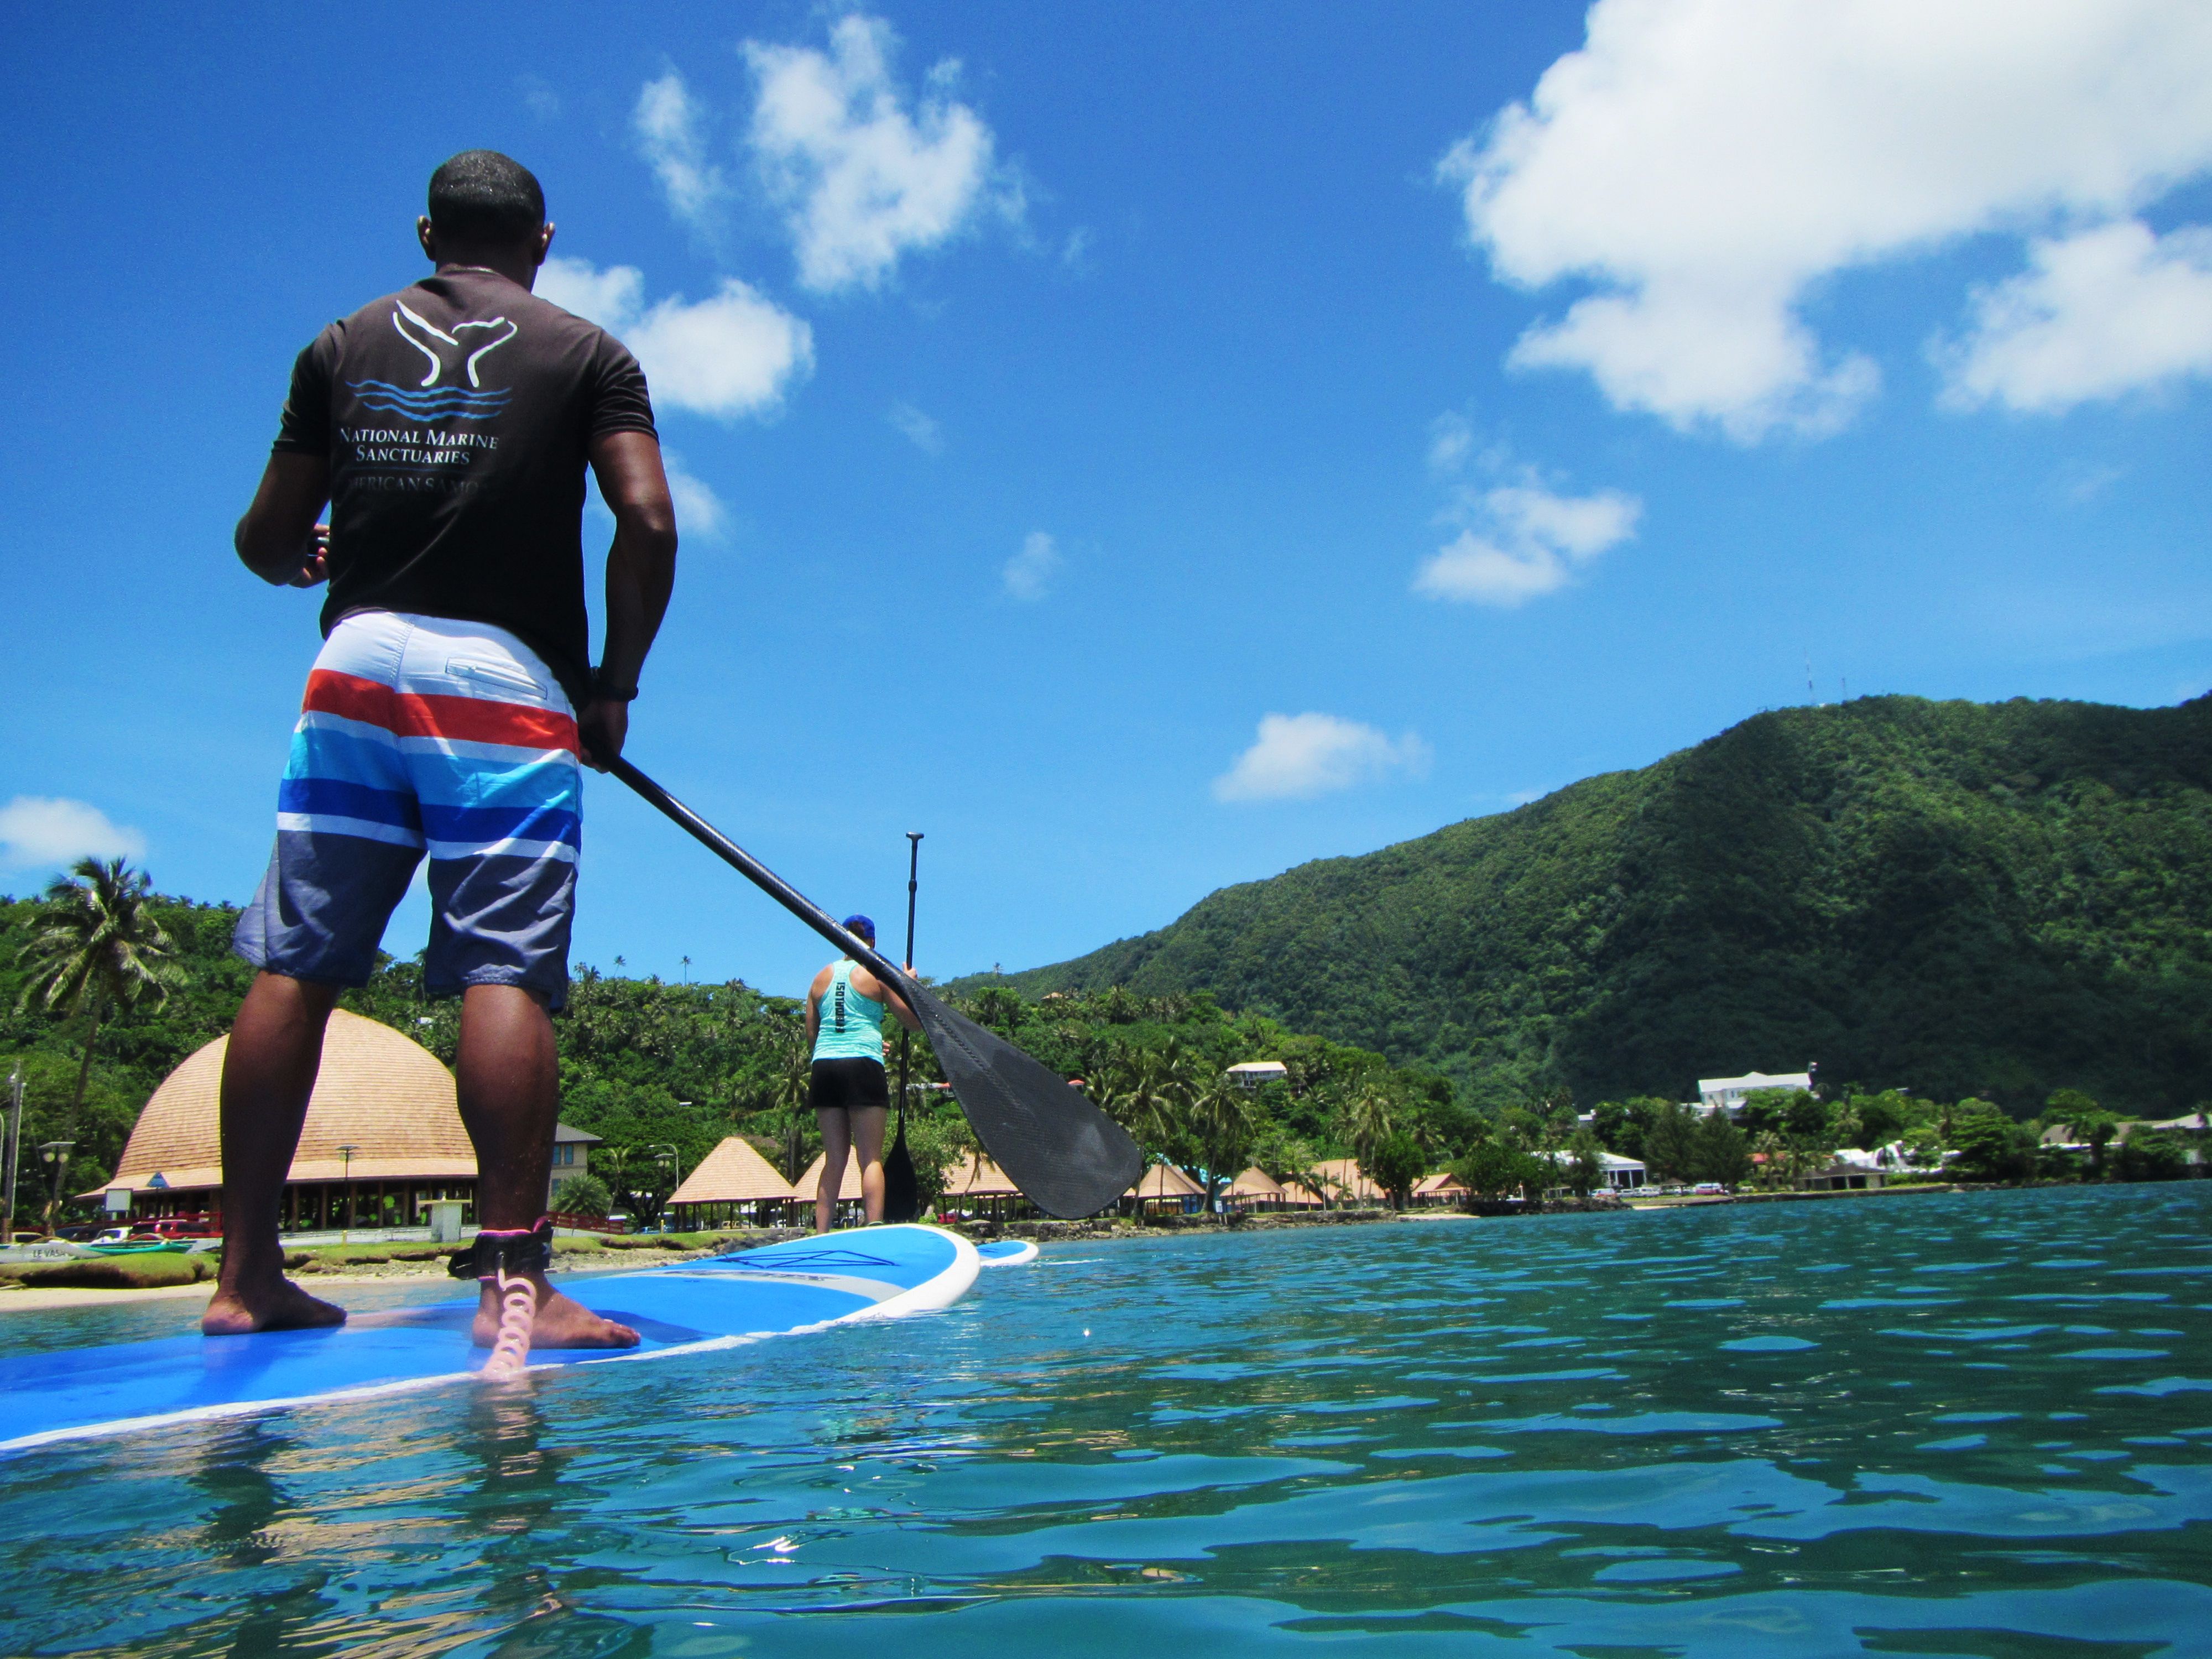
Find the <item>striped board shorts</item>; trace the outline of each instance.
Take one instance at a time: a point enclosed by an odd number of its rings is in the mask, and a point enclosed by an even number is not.
[[[581,769],[572,704],[541,659],[514,635],[492,625],[398,612],[369,611],[346,617],[331,631],[311,672],[280,791],[275,848],[257,894],[235,928],[234,950],[260,969],[313,982],[356,987],[367,983],[385,927],[427,851],[433,916],[425,963],[427,991],[447,995],[477,984],[518,985],[541,994],[556,1009],[565,999],[576,867],[580,845]]]

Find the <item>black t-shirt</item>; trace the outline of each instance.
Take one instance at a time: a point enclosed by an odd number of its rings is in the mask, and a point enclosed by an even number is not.
[[[488,270],[441,272],[331,325],[297,357],[276,450],[326,457],[331,481],[330,592],[320,619],[325,635],[347,614],[368,608],[494,623],[516,634],[538,652],[580,706],[590,673],[580,527],[588,443],[605,433],[655,431],[645,377],[629,351],[605,331]]]

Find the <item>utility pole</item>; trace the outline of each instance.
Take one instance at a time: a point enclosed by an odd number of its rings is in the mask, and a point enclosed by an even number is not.
[[[4,1224],[0,1226],[0,1246],[14,1243],[23,1088],[21,1064],[18,1059],[11,1072],[9,1081],[9,1102],[5,1127],[4,1151],[4,1200],[0,1201],[0,1207],[4,1207]]]

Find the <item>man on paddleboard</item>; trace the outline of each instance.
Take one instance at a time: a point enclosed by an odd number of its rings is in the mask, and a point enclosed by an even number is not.
[[[887,1006],[909,1030],[920,1030],[920,1020],[894,990],[851,958],[841,958],[817,974],[806,998],[806,1035],[811,1052],[810,1103],[817,1112],[823,1144],[823,1158],[815,1204],[817,1234],[831,1231],[847,1158],[857,1147],[866,1219],[871,1224],[881,1222],[885,1196],[882,1153],[889,1099],[881,1024]],[[844,928],[873,947],[877,933],[871,918],[857,914],[843,920]]]
[[[478,1238],[455,1273],[485,1280],[476,1340],[489,1346],[499,1324],[495,1277],[526,1278],[535,1290],[534,1346],[631,1346],[638,1334],[554,1292],[544,1280],[551,1235],[543,1214],[557,1106],[557,1063],[550,1013],[564,1000],[581,807],[580,761],[603,766],[622,752],[630,700],[672,589],[677,533],[644,375],[618,341],[530,292],[554,234],[537,179],[511,158],[481,149],[453,156],[434,173],[417,235],[435,273],[330,325],[298,357],[273,454],[234,540],[242,562],[271,585],[330,585],[323,633],[281,787],[275,852],[234,944],[259,969],[232,1033],[222,1079],[224,1258],[203,1329],[210,1335],[341,1322],[345,1314],[283,1278],[278,1207],[318,1068],[325,1023],[341,988],[365,984],[386,921],[427,852],[433,916],[424,972],[428,991],[462,996],[458,1106],[477,1152]],[[596,672],[589,662],[580,525],[587,464],[617,525],[606,565],[607,636]]]

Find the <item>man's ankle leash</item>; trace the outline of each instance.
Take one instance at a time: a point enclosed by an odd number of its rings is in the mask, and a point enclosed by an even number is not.
[[[453,1254],[448,1260],[448,1274],[458,1279],[497,1280],[502,1273],[511,1275],[550,1270],[553,1226],[550,1217],[543,1217],[532,1228],[520,1230],[481,1230],[471,1245]]]

